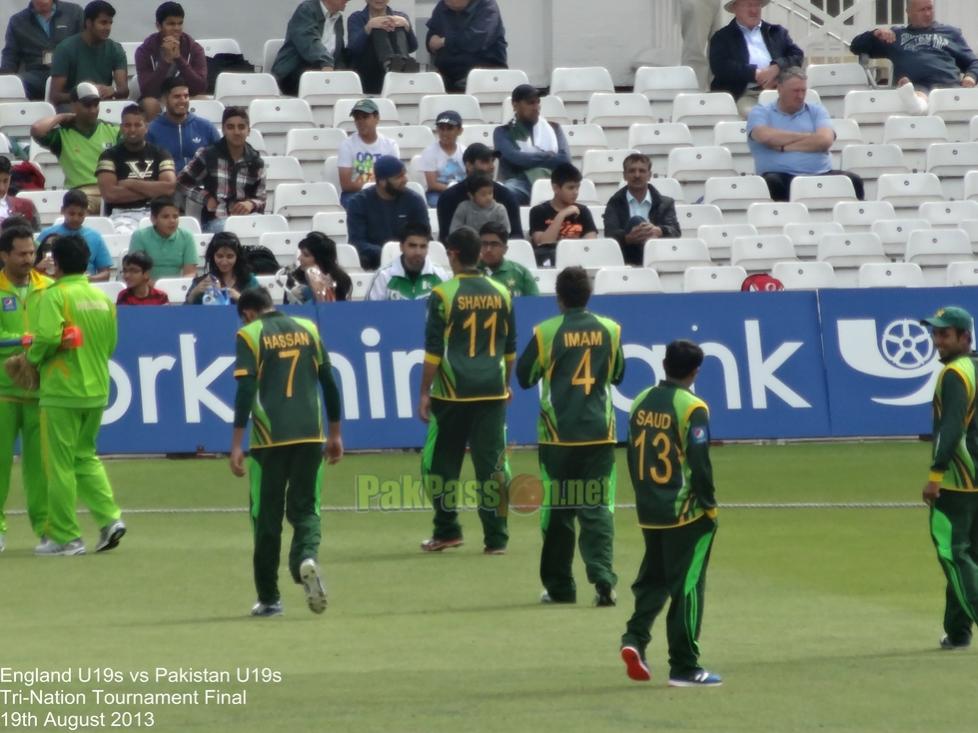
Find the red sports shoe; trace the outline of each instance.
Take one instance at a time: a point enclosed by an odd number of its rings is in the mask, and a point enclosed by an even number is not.
[[[651,674],[646,662],[636,647],[632,646],[622,646],[620,652],[620,656],[625,663],[628,677],[635,681],[649,681],[651,678]]]
[[[459,538],[445,539],[430,538],[422,542],[420,546],[422,551],[427,552],[440,552],[446,549],[459,547],[463,544],[463,540],[460,536]]]

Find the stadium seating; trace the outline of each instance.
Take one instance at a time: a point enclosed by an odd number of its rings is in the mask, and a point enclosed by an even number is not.
[[[872,287],[921,287],[925,285],[923,273],[919,265],[907,262],[898,262],[896,263],[867,263],[860,266],[858,272],[857,283],[860,288]],[[941,273],[946,277],[946,271]]]
[[[839,287],[834,269],[830,263],[815,261],[813,262],[779,262],[774,264],[771,271],[771,275],[782,283],[786,290],[810,290]]]
[[[333,106],[331,123],[333,127],[343,130],[348,133],[356,130],[351,114],[352,108],[361,98],[357,98],[342,98],[335,101]],[[402,121],[395,104],[390,100],[382,98],[372,98],[378,108],[380,125],[401,125]]]
[[[445,269],[450,271],[450,265],[446,250],[443,244],[433,239],[429,244],[428,258],[435,264]],[[380,259],[380,269],[394,261],[400,254],[400,243],[396,241],[390,241],[385,243],[382,249]]]
[[[903,151],[904,161],[912,172],[924,172],[926,168],[926,150],[933,143],[943,143],[948,141],[948,134],[944,120],[936,116],[891,116],[884,123],[883,143],[897,145]]]
[[[122,116],[122,112],[124,108],[133,104],[133,101],[127,99],[125,100],[106,100],[100,101],[99,108],[99,119],[115,125],[121,125]]]
[[[276,275],[256,275],[256,279],[259,285],[267,290],[272,299],[273,303],[278,304],[284,303],[285,291],[284,285],[281,283]]]
[[[877,180],[880,175],[895,173],[910,173],[909,168],[904,161],[901,149],[896,144],[863,144],[848,146],[842,150],[841,169],[857,174],[863,179],[866,199],[874,199],[876,195]]]
[[[720,209],[714,205],[700,204],[681,204],[677,203],[675,208],[678,222],[682,231],[696,233],[701,225],[718,225],[723,224],[723,215]],[[659,180],[652,183],[661,193],[665,193],[659,186]]]
[[[971,260],[953,262],[948,264],[946,274],[946,284],[950,286],[974,286],[978,285],[978,262]]]
[[[261,132],[265,141],[267,152],[272,155],[284,155],[286,151],[286,140],[289,130],[315,127],[311,109],[306,101],[299,99],[254,99],[249,106],[250,127]]]
[[[276,56],[281,48],[284,44],[285,40],[284,38],[267,39],[263,45],[262,62],[262,66],[261,71],[270,73]]]
[[[848,146],[854,144],[863,144],[864,142],[859,125],[856,121],[845,119],[832,119],[831,122],[836,135],[835,139],[830,149],[833,169],[837,170],[841,168],[841,152]]]
[[[12,139],[30,138],[30,126],[38,120],[55,114],[55,108],[47,102],[16,101],[0,103],[0,128],[7,137]]]
[[[196,39],[204,51],[206,56],[213,57],[217,54],[243,54],[240,45],[236,39],[230,38],[215,38],[211,39]]]
[[[684,123],[664,122],[660,123],[635,123],[629,129],[627,148],[638,151],[650,156],[653,171],[666,169],[670,151],[676,148],[684,148],[693,147],[693,141],[688,127]]]
[[[508,260],[518,263],[531,270],[537,270],[537,263],[532,245],[528,240],[522,239],[510,239],[508,242],[508,248],[505,257]]]
[[[646,242],[643,252],[643,267],[653,269],[658,273],[663,290],[670,292],[681,292],[683,288],[683,274],[687,268],[694,266],[707,266],[712,264],[709,251],[705,242],[698,238],[678,238],[666,239],[651,239]]]
[[[592,181],[596,185],[598,198],[605,202],[621,185],[623,165],[623,159],[634,151],[623,149],[610,149],[608,150],[595,150],[587,151],[584,155],[582,171],[584,177]]]
[[[550,121],[563,125],[572,124],[574,121],[567,110],[563,100],[559,97],[552,94],[541,98],[541,116]],[[505,124],[513,118],[513,110],[511,105],[503,105],[501,108],[501,114],[499,120],[500,124]]]
[[[791,239],[784,234],[763,236],[748,236],[736,237],[733,241],[731,247],[731,264],[742,267],[748,272],[768,272],[776,262],[788,262],[797,260],[797,256]]]
[[[906,244],[911,233],[919,229],[930,229],[931,225],[927,220],[918,218],[894,218],[874,222],[869,230],[879,236],[887,256],[903,258],[906,248]]]
[[[832,217],[832,209],[838,201],[857,201],[853,182],[848,177],[841,175],[823,175],[821,176],[798,176],[793,179],[790,188],[790,201],[806,204],[812,221],[830,221]]]
[[[946,268],[949,263],[968,260],[972,255],[972,245],[967,233],[959,229],[943,229],[938,231],[918,230],[911,232],[906,246],[905,261],[915,263],[921,267],[926,283],[930,285],[943,285],[946,280]]]
[[[663,176],[661,177],[654,177],[651,183],[661,195],[668,196],[673,199],[677,205],[686,204],[686,195],[681,185],[676,179]]]
[[[583,165],[583,158],[586,151],[591,150],[606,150],[610,146],[604,130],[599,124],[580,124],[563,126],[563,131],[571,152],[571,156],[578,168]],[[492,145],[490,132],[490,141],[485,144]]]
[[[747,209],[756,202],[770,201],[769,189],[763,178],[755,175],[727,177],[723,176],[716,176],[709,179],[705,182],[704,203],[715,205],[724,212],[725,221],[732,223],[741,223],[747,221]]]
[[[22,82],[16,75],[11,74],[0,76],[0,103],[17,102],[21,102],[26,101],[26,93]]]
[[[307,72],[301,74],[298,90],[298,97],[306,101],[312,108],[314,119],[319,127],[328,127],[334,123],[333,107],[341,99],[358,99],[363,96],[362,84],[359,76],[353,71]]]
[[[588,269],[597,269],[603,267],[624,267],[624,261],[620,246],[615,239],[568,239],[560,240],[557,244],[555,254],[555,268],[558,272],[571,265],[578,265]]]
[[[393,127],[378,127],[378,133],[392,139],[398,143],[401,161],[409,161],[416,155],[420,155],[429,145],[435,141],[435,136],[430,127],[418,125],[404,125]]]
[[[840,117],[844,112],[844,99],[848,92],[854,90],[867,90],[871,88],[872,84],[864,67],[857,63],[832,63],[828,64],[812,64],[808,66],[807,71],[809,87],[818,91],[822,102],[832,117]]]
[[[841,234],[845,231],[840,223],[823,221],[785,224],[783,233],[791,239],[794,245],[797,256],[802,259],[813,259],[817,256],[818,244],[822,237],[827,234]]]
[[[449,110],[455,111],[463,118],[463,124],[482,124],[486,122],[478,100],[475,96],[456,94],[434,94],[423,96],[419,102],[418,115],[418,124],[429,127],[433,127],[438,116],[443,112]]]
[[[297,184],[280,184],[275,192],[275,200],[274,213],[284,215],[289,221],[289,228],[293,231],[308,231],[311,225],[312,217],[317,213],[327,211],[342,212],[337,189],[330,183],[324,182]]]
[[[544,296],[551,296],[555,294],[556,279],[558,272],[555,268],[544,268],[531,271],[539,291],[539,295]]]
[[[746,122],[725,121],[717,123],[714,127],[714,145],[726,147],[731,153],[733,157],[734,167],[738,174],[746,175],[755,173],[756,168],[754,159],[751,153],[747,139]]]
[[[845,287],[855,287],[858,283],[858,268],[865,263],[888,262],[880,237],[873,232],[863,233],[827,234],[822,236],[818,244],[817,259],[832,264],[835,269],[838,282]]]
[[[266,203],[266,209],[274,210],[274,190],[280,183],[303,183],[306,179],[302,166],[298,159],[290,156],[278,156],[268,155],[263,157],[265,164],[267,198]]]
[[[950,201],[948,202],[926,202],[921,204],[918,209],[920,218],[927,220],[933,228],[957,228],[961,222],[968,220],[978,220],[978,201]]]
[[[524,71],[517,69],[473,69],[468,74],[466,84],[466,93],[478,98],[487,118],[495,120],[503,110],[510,111],[512,90],[518,85],[529,83],[527,75]]]
[[[598,194],[594,182],[586,178],[581,181],[578,197],[578,202],[590,207],[603,205],[607,198],[601,198]],[[543,178],[535,181],[531,190],[531,198],[530,203],[531,207],[553,198],[553,188],[549,178]]]
[[[950,200],[959,200],[964,198],[963,178],[970,171],[978,168],[978,142],[963,142],[959,143],[939,143],[931,144],[926,153],[926,168],[928,172],[938,176],[941,182],[944,197]]]
[[[352,285],[350,299],[354,301],[360,301],[365,300],[368,292],[373,280],[376,276],[375,272],[350,273],[351,281]]]
[[[683,185],[688,201],[695,201],[704,195],[706,181],[716,176],[737,176],[730,150],[723,147],[710,146],[708,147],[676,148],[669,153],[667,173],[669,177],[674,178]]]
[[[714,127],[717,122],[726,121],[739,122],[741,119],[733,97],[726,93],[680,93],[674,98],[672,121],[685,123],[689,128],[695,145],[708,146],[714,141]]]
[[[833,208],[833,221],[837,222],[848,232],[856,233],[870,231],[874,222],[886,219],[896,219],[896,214],[894,208],[889,202],[877,201],[844,201],[836,204]]]
[[[445,95],[444,83],[441,76],[434,72],[401,73],[393,72],[387,72],[384,76],[381,96],[391,100],[398,108],[404,121],[415,124],[417,120],[418,107],[422,98],[427,95]]]
[[[348,240],[348,234],[346,218],[346,214],[344,210],[341,212],[324,212],[316,213],[313,217],[311,227],[312,230],[321,232],[334,240],[337,244],[346,243]]]
[[[557,67],[552,70],[550,84],[550,96],[555,96],[560,98],[572,120],[582,121],[585,116],[588,102],[592,94],[599,92],[614,93],[614,85],[609,71],[603,67]]]
[[[287,134],[285,149],[286,155],[296,158],[299,162],[302,168],[304,180],[311,182],[323,179],[324,160],[331,155],[336,155],[340,144],[348,137],[342,130],[315,127],[290,130]]]
[[[247,107],[254,100],[260,98],[277,98],[281,95],[275,77],[268,73],[251,73],[221,72],[217,77],[215,84],[215,98],[226,106],[238,106]]]
[[[185,303],[189,289],[193,279],[189,277],[181,277],[177,278],[161,278],[155,281],[154,287],[167,294],[170,304],[175,305],[179,305]]]
[[[844,104],[844,116],[859,123],[862,135],[866,143],[882,143],[883,137],[883,130],[886,120],[893,115],[903,115],[907,114],[904,104],[897,90],[875,89],[863,91],[851,91],[846,94]]]
[[[284,216],[276,214],[253,214],[238,216],[229,216],[225,223],[225,231],[236,234],[243,245],[258,245],[261,235],[267,232],[289,232],[289,225]]]
[[[978,115],[978,88],[958,88],[933,89],[928,96],[929,114],[942,118],[947,125],[948,139],[953,142],[962,142],[970,139],[970,122],[974,116]]]
[[[658,273],[654,270],[650,269],[627,267],[601,267],[595,274],[593,286],[593,291],[595,295],[612,294],[638,294],[659,292],[663,290]]]
[[[878,181],[878,190],[877,195],[879,200],[889,202],[893,205],[898,217],[912,217],[916,216],[919,205],[927,201],[943,201],[945,197],[939,178],[934,173],[919,173],[915,174],[887,174],[881,175]]]
[[[336,244],[337,258],[337,262],[340,267],[348,273],[357,272],[361,270],[359,254],[355,246],[348,243]]]
[[[121,281],[116,280],[114,281],[92,282],[92,286],[108,295],[114,303],[116,301],[118,296],[126,287],[125,283]]]
[[[787,202],[765,202],[761,201],[750,205],[747,210],[746,222],[755,227],[759,235],[782,234],[787,223],[804,223],[810,220],[808,211],[804,204]]]
[[[652,119],[649,101],[644,95],[633,93],[595,93],[590,98],[587,109],[587,123],[602,126],[610,147],[621,148],[628,144],[630,125],[635,124],[651,123]]]
[[[19,198],[25,198],[31,200],[36,207],[41,225],[46,227],[53,224],[56,218],[60,216],[61,207],[64,195],[67,190],[44,190],[42,191],[21,191],[18,195]]]
[[[633,86],[633,91],[645,96],[650,101],[650,113],[654,119],[663,122],[671,120],[673,100],[678,93],[696,93],[700,91],[700,86],[693,69],[687,66],[665,67],[653,67],[643,66],[636,70]]]
[[[298,243],[307,235],[309,231],[266,230],[258,236],[256,243],[269,249],[276,258],[280,266],[287,267],[295,264],[298,252]]]
[[[717,266],[689,267],[684,274],[684,292],[711,292],[740,291],[747,274],[743,267],[729,266]]]
[[[754,237],[758,236],[757,230],[750,224],[728,224],[724,223],[715,225],[700,225],[696,231],[696,236],[706,242],[713,262],[729,262],[731,254],[731,248],[734,241],[737,237]]]
[[[191,113],[214,124],[215,126],[220,127],[225,106],[222,102],[214,99],[191,99],[189,109]]]

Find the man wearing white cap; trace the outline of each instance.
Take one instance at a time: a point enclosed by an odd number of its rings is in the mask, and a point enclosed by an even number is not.
[[[709,53],[710,67],[714,76],[711,86],[712,91],[729,93],[737,99],[739,112],[745,117],[756,103],[761,91],[776,88],[778,76],[782,70],[791,67],[802,66],[804,53],[791,38],[786,28],[762,20],[762,10],[771,0],[727,0],[723,8],[734,15],[734,19],[726,26],[715,33],[710,42]]]
[[[31,135],[34,141],[50,150],[57,158],[65,174],[65,189],[80,189],[88,195],[89,213],[97,215],[100,210],[101,198],[95,173],[102,152],[114,146],[119,140],[120,128],[98,119],[100,95],[98,88],[90,82],[82,82],[73,89],[70,95],[72,111],[42,118],[31,125]]]

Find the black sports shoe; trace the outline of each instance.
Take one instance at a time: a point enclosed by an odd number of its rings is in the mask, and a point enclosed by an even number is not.
[[[941,649],[946,650],[960,650],[969,648],[971,643],[970,639],[964,642],[958,643],[953,642],[946,634],[940,640],[939,644]]]
[[[617,597],[613,588],[603,584],[596,587],[597,594],[595,597],[595,607],[612,607],[616,606]]]

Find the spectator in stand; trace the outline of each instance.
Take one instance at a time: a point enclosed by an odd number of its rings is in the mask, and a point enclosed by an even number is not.
[[[642,266],[644,249],[647,239],[674,238],[682,236],[676,213],[674,199],[659,193],[651,183],[651,161],[647,155],[640,153],[632,153],[623,160],[623,177],[627,185],[618,190],[608,201],[603,214],[605,236],[616,239],[621,246],[625,263]]]
[[[331,71],[347,67],[347,52],[344,37],[343,12],[349,0],[303,0],[296,8],[288,23],[284,43],[276,55],[271,71],[276,78],[283,94],[297,96],[300,77],[306,71]]]
[[[183,30],[185,15],[183,7],[178,2],[165,2],[156,9],[156,26],[158,32],[148,36],[136,50],[135,58],[139,91],[144,101],[148,119],[152,121],[160,114],[164,82],[171,79],[182,80],[186,85],[191,96],[206,95],[208,79],[206,57],[202,46]]]
[[[505,186],[510,189],[519,205],[529,205],[533,183],[540,178],[547,178],[559,164],[570,164],[571,160],[569,145],[559,124],[546,121],[540,113],[540,94],[536,88],[528,84],[520,84],[512,92],[513,120],[496,128],[493,135],[494,146],[501,156],[500,178]]]
[[[90,82],[94,84],[101,99],[127,99],[130,95],[128,84],[128,64],[124,48],[117,42],[109,38],[116,10],[106,0],[93,0],[84,8],[84,27],[81,33],[65,39],[55,48],[51,68],[50,102],[57,107],[63,107],[73,101],[69,92],[82,82]]]
[[[89,197],[89,214],[98,215],[101,207],[101,197],[96,177],[96,167],[103,151],[115,145],[120,137],[120,127],[99,120],[99,91],[93,83],[83,82],[71,91],[72,112],[58,114],[38,120],[31,127],[31,135],[34,141],[50,150],[57,158],[65,174],[66,188],[82,190]]]
[[[35,206],[31,200],[9,195],[12,171],[11,160],[5,156],[0,156],[0,224],[10,216],[18,215],[24,217],[27,221],[28,227],[33,231],[38,231],[40,227],[38,214]]]
[[[440,0],[435,6],[427,25],[428,30],[426,44],[438,71],[442,76],[448,91],[464,91],[468,73],[474,68],[507,68],[507,43],[501,15],[496,0]]]
[[[789,67],[799,66],[803,63],[804,53],[793,41],[785,28],[762,20],[762,8],[769,4],[770,0],[728,0],[723,7],[736,17],[714,34],[709,45],[710,68],[713,74],[712,91],[730,93],[737,101],[739,111],[744,118],[757,102],[761,91],[776,88],[779,72]]]
[[[466,148],[462,158],[467,178],[476,174],[483,174],[493,178],[495,171],[495,160],[499,155],[493,149],[481,143],[473,143]],[[439,196],[437,211],[440,232],[449,232],[456,208],[468,198],[464,179],[459,184],[450,187]],[[510,235],[515,238],[524,237],[520,216],[520,208],[514,196],[506,186],[494,181],[493,188],[493,199],[505,207],[508,215]]]
[[[506,229],[508,236],[508,216],[505,207],[493,200],[493,180],[485,175],[477,174],[466,179],[465,186],[470,200],[461,203],[456,209],[449,229],[449,233],[464,226],[471,228],[477,232],[486,224],[492,222]]]
[[[505,258],[508,248],[508,234],[506,228],[494,222],[488,222],[479,231],[481,244],[479,268],[485,275],[505,286],[513,296],[539,295],[537,283],[531,272],[521,264]]]
[[[806,103],[807,77],[802,68],[792,67],[780,73],[777,86],[778,98],[769,104],[759,104],[752,109],[747,120],[748,143],[755,162],[756,173],[765,178],[773,201],[789,201],[791,180],[798,175],[845,175],[851,179],[858,199],[864,200],[863,180],[856,174],[846,171],[833,170],[829,150],[836,138],[829,114],[823,105]]]
[[[424,200],[417,194],[407,189],[407,173],[403,162],[392,156],[383,156],[374,161],[375,184],[350,199],[347,216],[348,239],[357,248],[363,268],[370,270],[378,268],[382,248],[385,243],[399,238],[399,234],[406,224],[422,224],[430,228],[427,207]]]
[[[561,163],[555,167],[551,175],[553,197],[551,201],[541,203],[530,210],[530,231],[537,261],[540,266],[554,266],[556,245],[562,239],[592,239],[597,237],[598,231],[590,211],[585,205],[577,203],[582,174],[576,167],[569,163]]]
[[[122,142],[102,153],[96,171],[100,194],[117,233],[127,234],[137,229],[142,219],[149,214],[149,201],[160,196],[172,196],[176,188],[176,175],[173,161],[168,152],[146,141],[147,126],[143,110],[138,105],[130,104],[122,110]]]
[[[925,114],[927,110],[927,94],[932,88],[951,87],[975,87],[978,76],[978,59],[957,27],[936,23],[933,0],[907,0],[907,25],[868,31],[853,38],[850,48],[854,54],[867,54],[873,58],[887,58],[893,63],[893,75],[902,95],[908,112],[915,114]]]
[[[34,268],[38,273],[52,277],[55,275],[55,267],[52,252],[54,243],[59,239],[61,235],[55,234],[50,234],[42,238],[38,238],[39,243],[35,253],[34,264]],[[17,217],[9,217],[0,228],[0,233],[6,230]]]
[[[146,138],[147,141],[167,151],[173,157],[176,173],[182,171],[199,149],[215,144],[221,139],[211,122],[189,112],[190,100],[190,90],[186,82],[178,77],[165,79],[162,85],[162,98],[164,106],[164,113],[153,119],[149,126]]]
[[[194,277],[197,273],[197,245],[191,233],[179,227],[180,210],[171,197],[158,197],[151,202],[151,226],[137,230],[132,236],[128,253],[147,252],[153,261],[152,276],[154,281],[161,278],[180,277]]]
[[[400,157],[399,147],[396,141],[379,134],[377,130],[379,122],[379,109],[372,99],[362,99],[353,106],[351,113],[357,130],[343,140],[338,149],[337,159],[338,175],[342,191],[341,202],[344,207],[348,206],[351,198],[358,193],[368,184],[375,182],[374,166],[377,159],[384,156]]]
[[[439,114],[436,120],[436,139],[422,153],[420,159],[420,170],[425,174],[427,189],[426,200],[430,207],[436,207],[441,193],[466,177],[463,159],[464,147],[457,142],[463,130],[462,119],[458,112],[450,110]]]
[[[188,200],[202,206],[201,222],[205,232],[222,231],[228,216],[264,213],[266,201],[266,171],[264,161],[246,140],[251,129],[248,114],[244,108],[231,106],[225,109],[222,116],[223,137],[215,144],[199,150],[178,176],[178,184]]]
[[[63,222],[44,229],[38,236],[38,241],[45,241],[52,234],[60,236],[77,235],[82,237],[89,249],[90,257],[86,274],[91,282],[109,281],[113,259],[102,236],[97,230],[84,225],[89,205],[88,198],[82,190],[73,189],[65,192],[61,209]]]
[[[407,73],[419,72],[419,63],[409,55],[418,49],[418,43],[410,19],[407,14],[389,9],[389,0],[366,0],[366,8],[350,14],[348,21],[349,50],[351,67],[360,76],[364,91],[369,94],[379,94],[382,90],[384,77],[387,71]]]
[[[217,304],[226,305],[236,303],[244,290],[259,287],[259,283],[250,268],[237,235],[231,232],[217,232],[210,241],[205,252],[205,261],[204,272],[192,282],[187,295],[186,304],[196,305],[205,304]]]
[[[285,303],[291,303],[346,301],[350,299],[352,292],[352,279],[339,264],[336,242],[321,232],[312,231],[298,243],[298,267],[292,274],[292,281],[286,283]]]
[[[27,99],[41,102],[44,98],[46,82],[49,77],[54,48],[62,41],[83,31],[83,10],[79,5],[63,0],[30,0],[27,8],[12,15],[7,26],[5,44],[0,62],[0,74],[17,74],[23,83]]]
[[[165,305],[169,303],[168,295],[162,291],[152,287],[151,272],[153,268],[153,259],[144,252],[139,251],[126,254],[122,260],[122,276],[127,287],[118,294],[116,304],[121,305]]]
[[[400,248],[401,255],[389,264],[378,271],[373,280],[367,295],[367,300],[379,301],[390,300],[423,300],[429,297],[433,287],[444,281],[451,279],[451,274],[431,261],[429,254],[431,232],[427,225],[420,223],[409,223],[404,226],[399,234]]]
[[[681,23],[682,45],[681,64],[693,68],[696,74],[701,90],[709,89],[710,69],[706,54],[707,45],[711,37],[722,25],[722,17],[718,0],[679,0]]]

